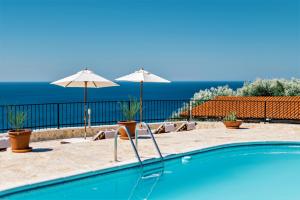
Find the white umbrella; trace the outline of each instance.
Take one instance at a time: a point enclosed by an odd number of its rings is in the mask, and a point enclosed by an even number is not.
[[[59,80],[51,83],[59,86],[66,87],[83,87],[84,89],[84,119],[85,135],[85,139],[86,137],[86,110],[87,92],[87,88],[97,88],[106,87],[119,86],[119,85],[113,82],[98,75],[87,69],[80,71],[75,74]]]
[[[139,70],[135,71],[135,72],[116,79],[118,81],[138,82],[140,83],[140,122],[142,122],[142,117],[143,111],[142,107],[143,91],[143,83],[146,82],[166,83],[170,83],[171,82],[167,80],[151,73],[147,71],[146,71],[142,68]]]

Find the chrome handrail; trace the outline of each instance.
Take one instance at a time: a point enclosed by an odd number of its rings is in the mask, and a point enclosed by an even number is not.
[[[160,150],[157,143],[151,130],[148,124],[144,122],[141,122],[141,125],[147,128],[147,130],[150,135],[156,149],[162,161],[164,160]]]
[[[132,147],[139,162],[142,167],[143,165],[141,159],[136,148],[136,147],[133,142],[128,130],[125,126],[121,126],[119,127],[118,127],[115,133],[114,142],[114,160],[117,161],[118,161],[117,158],[117,142],[118,134],[120,129],[124,129],[128,137]]]

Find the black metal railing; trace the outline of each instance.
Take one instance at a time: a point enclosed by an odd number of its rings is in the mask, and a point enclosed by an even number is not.
[[[189,119],[191,116],[195,119],[220,119],[232,112],[236,112],[238,118],[245,119],[254,119],[263,121],[270,120],[293,120],[300,121],[300,101],[281,101],[227,100],[192,101],[190,100],[143,100],[143,121],[148,122],[156,122],[181,120]],[[70,103],[56,103],[34,104],[12,105],[0,105],[0,132],[4,132],[11,129],[9,117],[16,117],[17,112],[25,112],[26,118],[24,128],[37,129],[58,128],[84,126],[84,102],[72,102]],[[129,103],[129,101],[104,101],[87,102],[87,106],[90,110],[90,126],[115,124],[119,121],[124,120],[121,109],[120,103]],[[137,113],[136,120],[139,120],[139,113]]]
[[[4,132],[11,129],[10,118],[15,117],[17,113],[24,112],[26,115],[26,119],[24,124],[24,128],[37,129],[71,127],[84,126],[84,102],[72,102],[70,103],[54,103],[34,104],[12,105],[0,105],[0,132]],[[178,120],[184,118],[179,114],[188,108],[185,106],[190,100],[143,100],[143,121],[148,122],[156,122],[168,120]],[[90,126],[114,124],[120,121],[124,120],[122,113],[120,104],[128,102],[123,100],[119,101],[104,101],[87,102],[87,107],[90,111]],[[139,113],[137,113],[136,120],[139,120]]]

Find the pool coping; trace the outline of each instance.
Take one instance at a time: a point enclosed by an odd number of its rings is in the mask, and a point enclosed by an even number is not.
[[[122,170],[130,169],[140,167],[140,162],[133,162],[131,163],[123,164],[118,166],[110,167],[102,169],[81,173],[74,175],[57,178],[44,181],[36,183],[28,184],[21,186],[0,191],[0,198],[6,197],[20,192],[28,191],[50,186],[63,183],[70,182],[74,181],[104,174],[108,174],[116,172]],[[254,142],[245,142],[231,143],[219,145],[203,148],[197,149],[175,154],[169,154],[163,157],[163,161],[176,159],[185,156],[189,156],[197,154],[202,153],[224,149],[238,147],[250,146],[279,145],[291,145],[300,146],[300,141],[258,141]],[[144,166],[145,166],[161,162],[161,158],[150,158],[142,161]]]

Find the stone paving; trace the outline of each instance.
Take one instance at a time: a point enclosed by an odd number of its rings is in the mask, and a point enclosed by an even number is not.
[[[119,162],[115,162],[113,158],[113,147],[114,143],[113,139],[105,139],[107,140],[93,141],[70,144],[60,144],[60,140],[54,140],[30,143],[34,150],[30,153],[19,154],[13,153],[9,149],[4,152],[0,152],[0,191],[15,187],[34,183],[68,176],[91,171],[137,162],[128,140],[118,140],[118,156]],[[196,130],[184,132],[159,134],[155,136],[163,155],[176,154],[198,149],[224,144],[241,142],[260,141],[300,141],[300,124],[274,124],[252,123],[243,124],[241,129],[235,130],[226,129],[221,122],[199,122]],[[152,142],[150,139],[139,139],[139,150],[143,160],[157,155]]]

